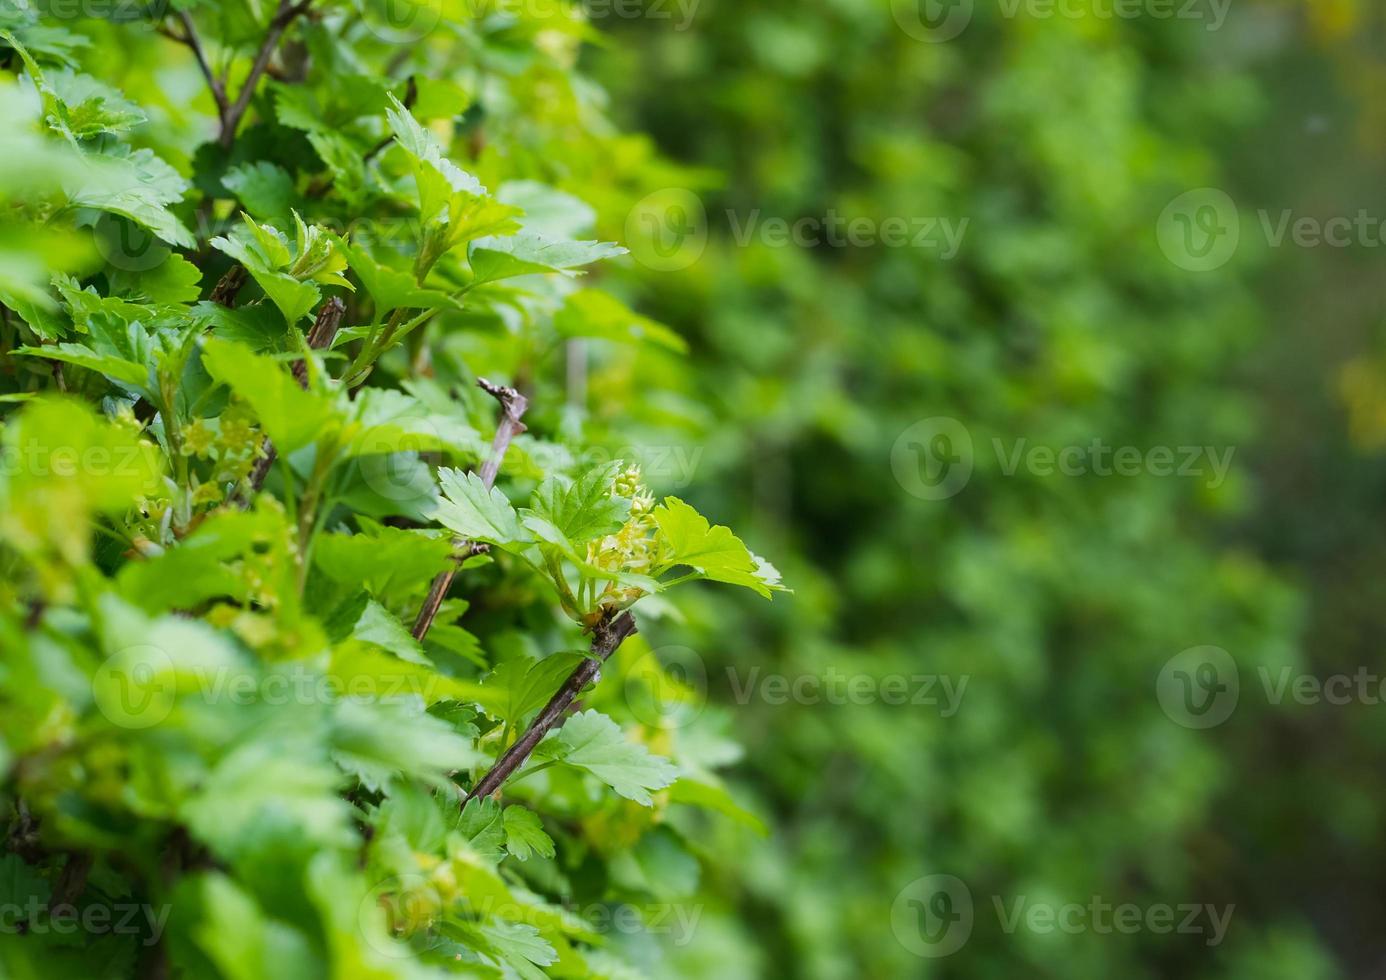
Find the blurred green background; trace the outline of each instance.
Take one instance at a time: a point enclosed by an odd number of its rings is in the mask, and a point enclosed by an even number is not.
[[[605,218],[638,258],[629,287],[642,310],[685,333],[694,349],[686,365],[653,353],[622,369],[663,392],[642,416],[609,418],[612,448],[634,447],[659,489],[677,489],[776,559],[797,594],[769,610],[721,593],[700,593],[661,656],[708,697],[690,725],[729,732],[746,747],[737,786],[774,828],[768,839],[711,824],[697,832],[705,862],[698,930],[655,974],[739,977],[1368,977],[1381,975],[1383,742],[1380,678],[1355,681],[1344,705],[1289,689],[1382,669],[1381,509],[1386,410],[1380,306],[1386,33],[1380,6],[1361,2],[936,0],[703,0],[630,18],[594,5],[592,21],[610,41],[583,54],[622,129],[649,132],[669,164],[665,190]],[[1070,476],[1015,447],[1090,447],[1093,442],[1138,453],[1137,475],[1104,474],[1089,454]],[[953,255],[939,233],[922,244],[883,241],[888,219],[965,230]],[[1075,928],[1007,926],[1015,908],[1084,906]],[[936,704],[886,704],[890,676],[933,687]],[[1136,929],[1102,928],[1093,901],[1139,908]],[[865,219],[859,243],[832,241],[822,224],[834,216]],[[787,243],[771,219],[811,220]],[[596,397],[614,380],[597,370],[582,379]],[[650,465],[661,452],[696,468]],[[1202,450],[1190,472],[1181,446]]]

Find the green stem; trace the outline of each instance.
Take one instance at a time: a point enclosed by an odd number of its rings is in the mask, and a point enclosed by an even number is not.
[[[532,775],[556,765],[562,760],[550,760],[527,767],[509,779],[509,783],[512,785]]]

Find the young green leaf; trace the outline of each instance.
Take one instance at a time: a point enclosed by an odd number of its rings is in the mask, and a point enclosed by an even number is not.
[[[520,861],[526,861],[533,853],[549,859],[555,856],[554,842],[544,830],[538,814],[521,806],[509,806],[504,809],[503,820],[506,842],[506,849]]]
[[[782,590],[778,583],[778,573],[768,566],[765,572],[743,543],[726,526],[713,526],[691,506],[675,497],[669,497],[652,513],[659,530],[658,540],[660,557],[658,568],[660,572],[676,566],[690,566],[703,578],[750,588],[768,599],[773,591]]]
[[[537,488],[531,499],[529,508],[523,512],[523,524],[543,540],[570,550],[595,538],[616,532],[630,515],[631,501],[612,492],[612,481],[623,466],[620,460],[588,469],[576,481],[560,476],[550,477]]]
[[[439,470],[439,481],[444,498],[438,505],[435,519],[462,537],[498,545],[511,544],[525,540],[516,511],[502,492],[495,487],[487,488],[477,474],[448,468]]]

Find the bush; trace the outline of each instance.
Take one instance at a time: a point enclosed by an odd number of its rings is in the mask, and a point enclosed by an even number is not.
[[[240,4],[188,4],[73,19],[12,8],[0,16],[0,105],[6,142],[0,215],[0,400],[4,461],[0,474],[0,747],[8,846],[0,860],[0,963],[6,976],[410,977],[448,973],[475,976],[630,976],[697,886],[698,865],[677,815],[695,810],[756,826],[714,773],[732,759],[715,729],[666,724],[667,708],[692,695],[650,655],[677,584],[710,579],[769,595],[781,589],[774,567],[677,497],[654,494],[638,466],[588,443],[590,389],[637,351],[674,363],[685,343],[593,281],[626,250],[594,236],[597,211],[646,194],[659,166],[642,142],[618,135],[603,117],[601,94],[573,68],[586,26],[557,6],[416,7],[408,24],[378,8],[284,0],[273,10]],[[603,397],[601,412],[622,412],[622,397]]]

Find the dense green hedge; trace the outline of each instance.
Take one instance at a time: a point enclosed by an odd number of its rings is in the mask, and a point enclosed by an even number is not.
[[[597,214],[644,195],[660,172],[644,143],[619,136],[603,118],[601,93],[572,68],[588,28],[563,5],[486,4],[415,8],[230,2],[97,11],[6,9],[0,22],[0,104],[5,130],[1,256],[0,723],[6,846],[0,858],[0,972],[7,976],[631,976],[656,943],[690,940],[698,871],[681,810],[762,829],[714,774],[735,756],[714,731],[687,735],[663,720],[675,682],[648,652],[675,610],[670,587],[710,579],[769,595],[781,589],[775,568],[675,496],[653,493],[637,460],[596,454],[584,436],[592,410],[622,412],[626,397],[585,389],[583,372],[621,371],[645,347],[675,361],[687,347],[676,333],[635,313],[587,267],[620,259],[626,249],[594,237]],[[632,386],[629,398],[654,403],[659,385]]]

